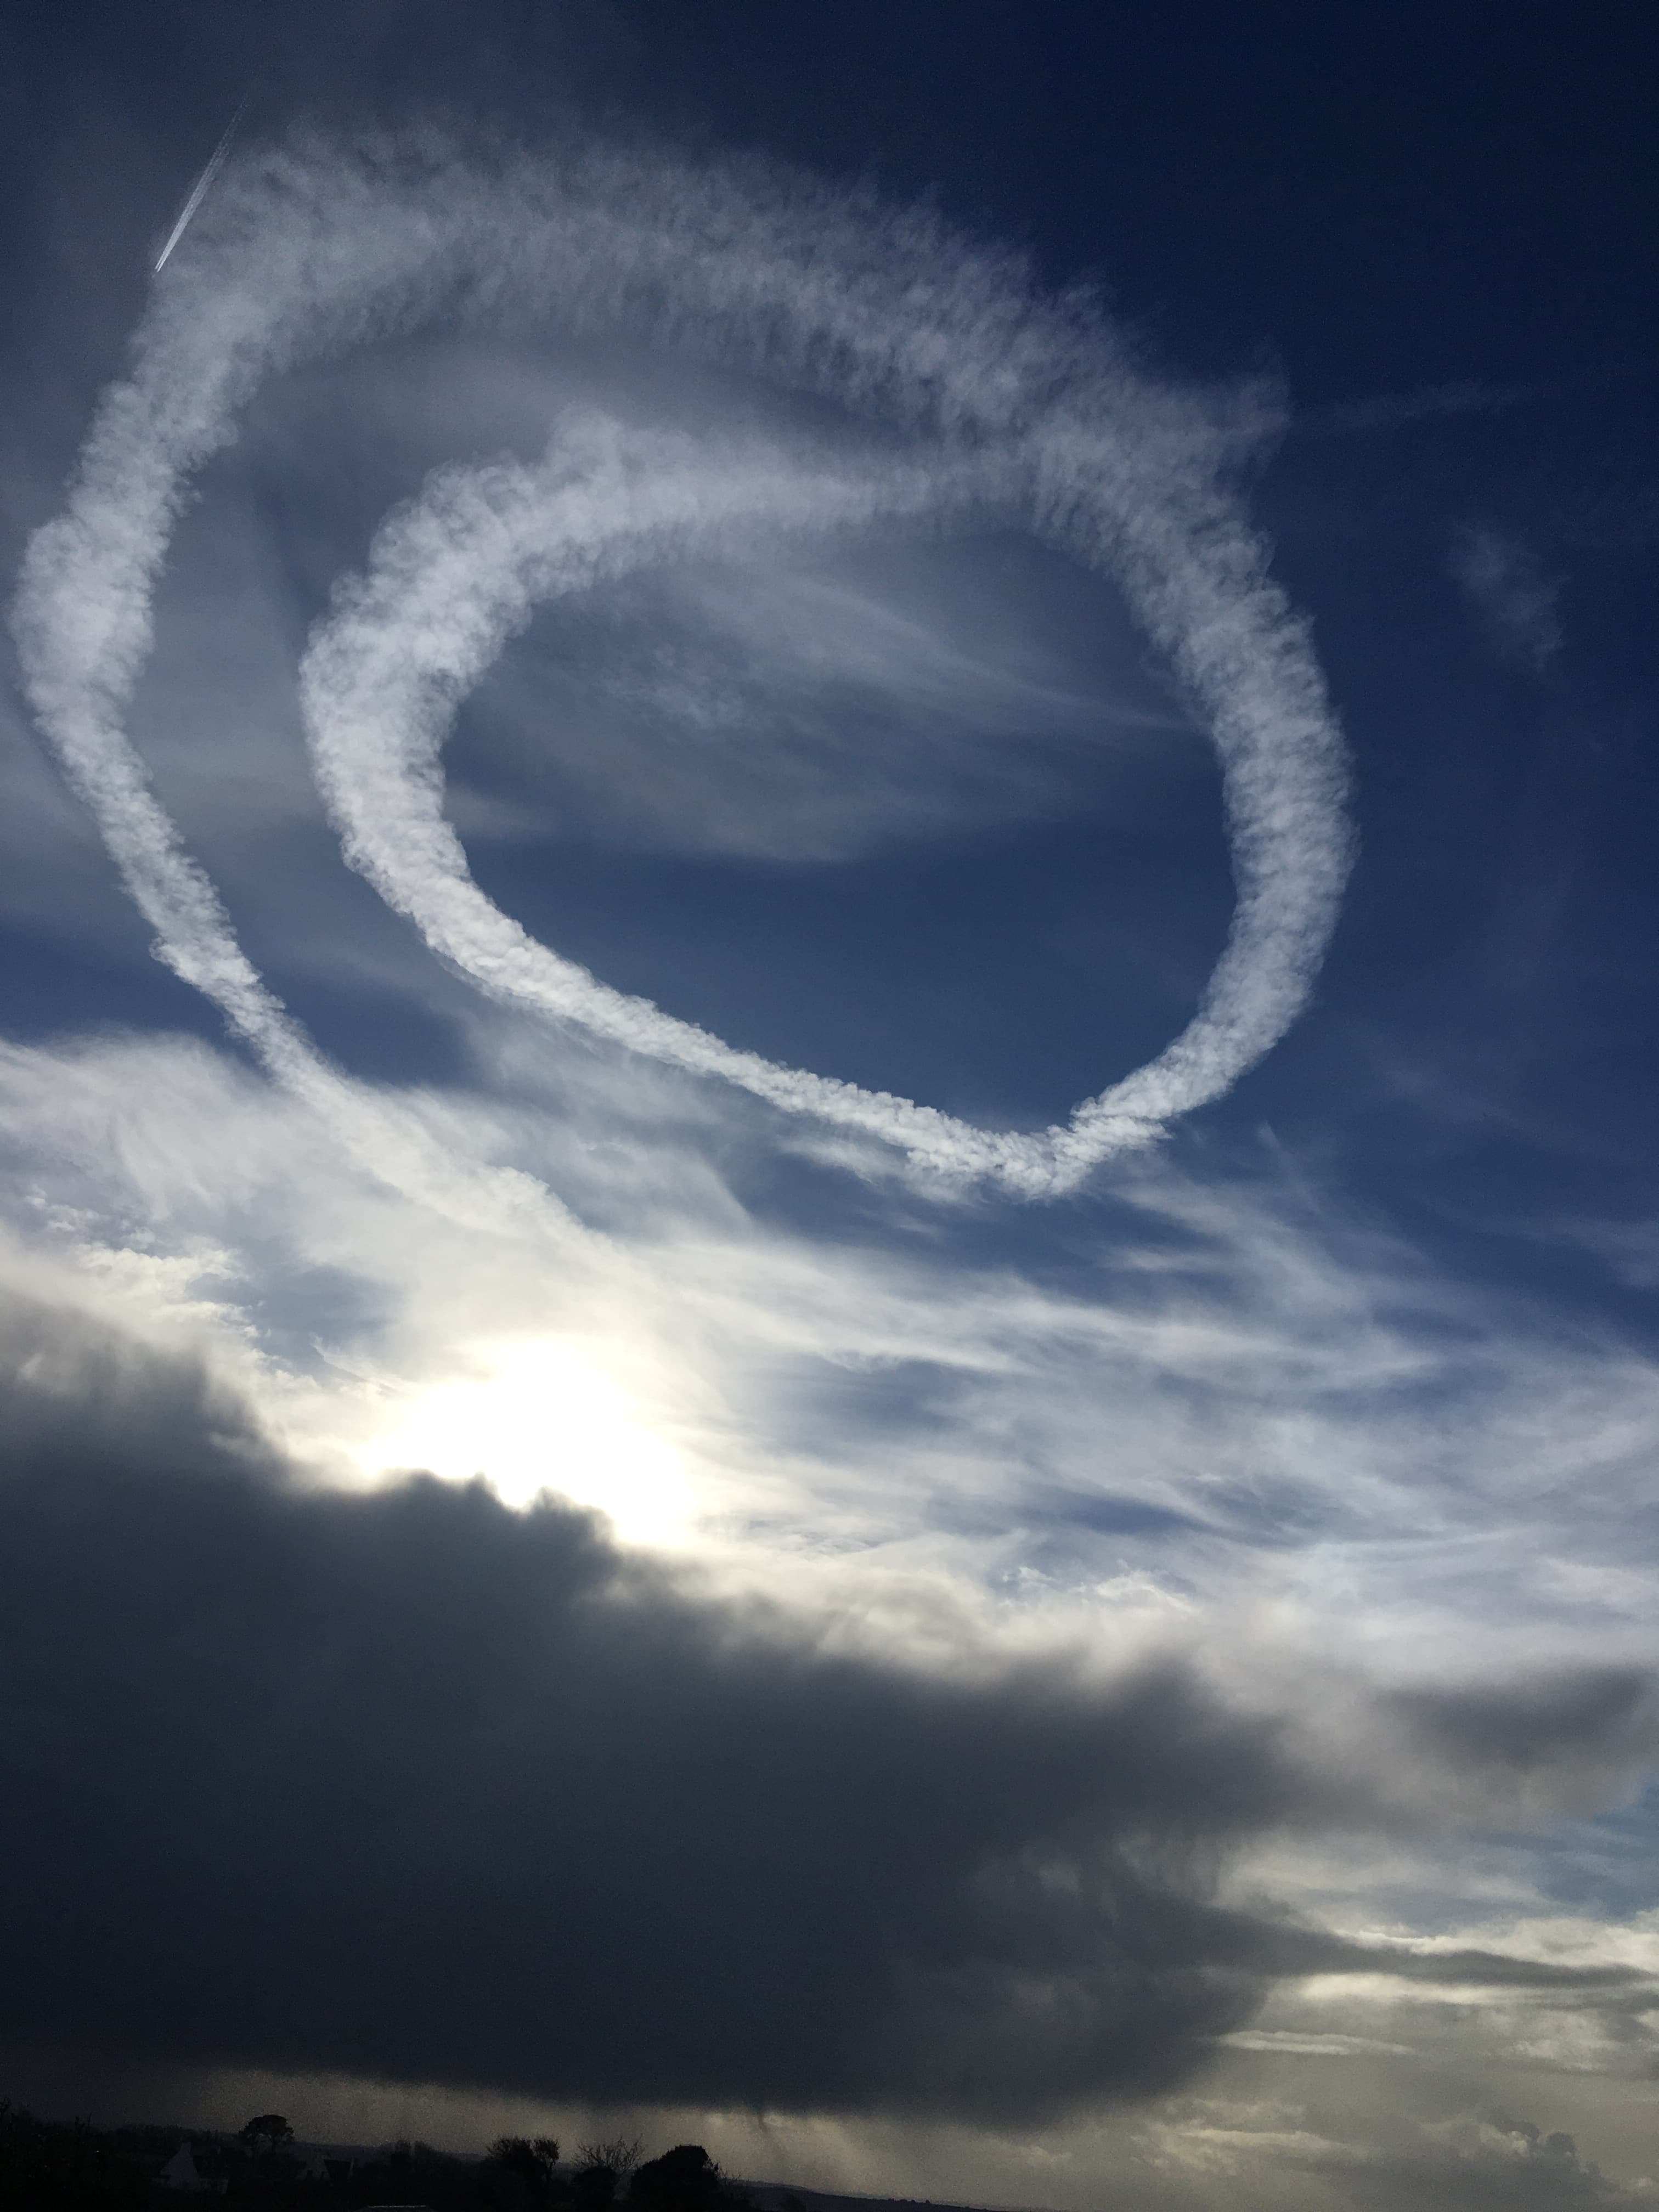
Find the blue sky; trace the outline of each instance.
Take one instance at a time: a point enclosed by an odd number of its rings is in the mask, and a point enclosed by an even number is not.
[[[1081,2208],[1111,2174],[1136,2206],[1635,2203],[1653,2166],[1656,1197],[1651,1163],[1658,326],[1643,275],[1656,39],[1637,9],[1084,9],[543,8],[27,10],[7,107],[0,466],[10,619],[0,716],[0,1138],[21,1750],[40,1812],[19,1837],[8,2077],[43,2103],[229,2118],[274,2100],[316,2132],[488,2137],[507,2118],[704,2140],[733,2168],[815,2185]],[[213,1740],[240,1683],[296,1786],[274,1833],[234,1759],[138,1822],[130,1852],[49,1842],[105,1785]],[[154,1975],[194,1854],[203,1928],[232,1931],[248,1882],[273,1883],[294,1941],[222,1989]],[[551,1978],[606,1916],[619,2002],[584,2043],[492,1998],[520,1944]],[[408,1835],[385,1893],[475,1937],[426,1984],[352,1885],[369,1835]],[[331,1942],[350,1948],[362,2001],[328,2020],[307,1999]],[[644,1847],[652,1762],[688,1780],[680,1834]],[[478,1811],[463,1841],[404,1799],[413,1767]],[[235,143],[159,272],[177,215],[242,100]],[[159,1616],[120,1566],[183,1562]],[[76,1942],[94,1958],[82,2010],[51,1993]]]

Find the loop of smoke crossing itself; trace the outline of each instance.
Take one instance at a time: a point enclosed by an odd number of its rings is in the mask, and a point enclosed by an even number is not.
[[[1170,1120],[1220,1096],[1274,1044],[1304,1007],[1334,922],[1351,858],[1345,755],[1304,627],[1276,585],[1226,475],[1258,425],[1139,372],[1092,307],[1037,295],[1017,262],[967,244],[932,216],[886,210],[781,173],[587,147],[555,161],[480,154],[432,134],[348,143],[310,138],[232,162],[157,290],[135,340],[135,372],[101,401],[64,514],[31,541],[13,620],[33,705],[173,968],[209,994],[280,1079],[337,1103],[337,1080],[246,961],[216,893],[155,799],[122,721],[150,644],[152,592],[191,475],[233,436],[236,413],[267,374],[441,319],[485,330],[532,321],[579,334],[615,329],[836,402],[910,441],[884,465],[640,435],[592,418],[566,424],[538,469],[447,470],[382,532],[367,578],[344,587],[307,652],[302,684],[314,758],[350,862],[488,990],[895,1146],[924,1178],[984,1179],[1024,1197],[1074,1188],[1096,1162],[1155,1137]],[[764,1060],[605,985],[528,937],[482,896],[442,816],[439,746],[453,707],[536,601],[734,525],[817,532],[987,499],[1012,505],[1039,535],[1114,579],[1207,716],[1221,766],[1237,896],[1228,940],[1192,1022],[1161,1054],[1037,1135],[989,1132],[910,1101]],[[453,590],[445,641],[376,703],[374,690],[440,580]]]

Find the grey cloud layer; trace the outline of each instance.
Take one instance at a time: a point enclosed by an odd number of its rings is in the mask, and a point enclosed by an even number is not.
[[[1232,1845],[1278,1826],[1371,1817],[1353,1774],[1314,1771],[1291,1720],[1233,1710],[1169,1654],[1092,1684],[1054,1661],[938,1674],[829,1649],[777,1613],[715,1601],[613,1550],[591,1520],[552,1504],[515,1516],[483,1492],[417,1480],[365,1496],[303,1489],[202,1372],[71,1314],[9,1299],[0,1368],[4,1854],[0,2036],[180,2064],[253,2063],[606,2100],[1020,2116],[1169,2084],[1250,2012],[1276,1976],[1354,1972],[1623,1992],[1632,1975],[1467,1953],[1431,1959],[1221,1909],[1214,1883]],[[1557,1696],[1510,1698],[1496,1733],[1547,1766],[1568,1703],[1616,1764],[1646,1688],[1628,1674]],[[1446,1692],[1431,1716],[1466,1753],[1484,1709]],[[1433,1760],[1433,1731],[1415,1714],[1402,1756]]]
[[[1207,715],[1222,765],[1239,895],[1231,933],[1194,1022],[1164,1053],[1040,1138],[989,1133],[910,1102],[756,1060],[519,939],[473,889],[457,852],[428,856],[396,890],[433,940],[485,982],[657,1054],[755,1088],[774,1103],[890,1141],[933,1171],[992,1176],[1025,1194],[1068,1187],[1100,1159],[1225,1091],[1300,1012],[1333,924],[1348,864],[1342,752],[1307,640],[1223,480],[1246,427],[1139,376],[1091,312],[1033,297],[1022,272],[917,217],[889,216],[786,179],[592,153],[555,164],[467,160],[447,144],[303,149],[228,168],[138,332],[136,375],[105,397],[67,513],[32,545],[15,622],[34,706],[173,967],[209,994],[282,1077],[319,1098],[330,1076],[245,958],[216,896],[155,802],[122,719],[149,646],[151,593],[189,475],[229,438],[238,409],[270,370],[432,320],[624,329],[834,401],[921,442],[854,488],[772,465],[769,519],[817,529],[962,493],[1011,507],[1051,541],[1114,575]],[[451,697],[539,591],[580,582],[617,537],[615,469],[580,475],[555,462],[550,477],[447,479],[382,553],[407,586],[444,565],[458,611],[426,676]],[[411,787],[392,776],[410,733],[358,719],[356,770],[333,793],[366,860],[363,817]],[[352,604],[356,643],[404,647],[421,630],[385,598],[384,572]],[[647,496],[624,531],[660,546],[665,525]],[[434,750],[416,735],[414,784],[430,787]],[[339,704],[313,669],[313,725]],[[511,543],[515,525],[568,550],[549,571],[547,544]],[[427,571],[410,573],[410,535],[428,540]]]
[[[1397,2212],[1397,2207],[1457,2207],[1459,2212],[1564,2212],[1650,2204],[1655,2196],[1651,2183],[1625,2184],[1604,2173],[1595,2162],[1581,2155],[1571,2136],[1559,2130],[1546,2132],[1534,2124],[1493,2117],[1421,2130],[1419,2142],[1408,2149],[1324,2154],[1308,2162],[1334,2182],[1356,2212]]]

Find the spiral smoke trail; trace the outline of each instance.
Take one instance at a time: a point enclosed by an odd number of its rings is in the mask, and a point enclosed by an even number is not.
[[[540,465],[445,469],[382,529],[365,576],[344,583],[305,654],[301,695],[320,785],[352,864],[487,992],[892,1146],[923,1176],[987,1179],[1019,1195],[1050,1194],[1225,1091],[1273,1045],[1304,1006],[1336,916],[1350,860],[1344,753],[1304,625],[1266,573],[1266,556],[1226,480],[1251,425],[1139,373],[1094,310],[1037,295],[1017,263],[967,244],[932,216],[884,210],[784,173],[586,147],[557,160],[491,153],[433,135],[347,143],[313,139],[230,161],[136,333],[134,371],[101,400],[64,514],[31,541],[13,618],[32,702],[68,776],[89,806],[166,962],[212,999],[279,1079],[344,1112],[343,1084],[243,955],[218,896],[155,799],[123,720],[150,645],[154,586],[192,472],[232,437],[238,411],[270,373],[438,322],[470,330],[616,332],[836,403],[871,428],[867,452],[641,434],[589,414],[561,422]],[[989,1132],[915,1102],[764,1060],[617,990],[532,939],[483,895],[441,811],[441,744],[458,702],[538,602],[732,532],[839,533],[878,519],[990,508],[1113,578],[1206,714],[1221,766],[1237,896],[1230,936],[1193,1021],[1153,1060],[1037,1135]]]

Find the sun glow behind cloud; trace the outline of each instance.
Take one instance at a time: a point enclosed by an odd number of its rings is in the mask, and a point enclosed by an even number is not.
[[[680,1453],[645,1423],[629,1395],[584,1346],[566,1338],[539,1337],[472,1346],[473,1372],[420,1388],[400,1399],[392,1424],[352,1455],[364,1474],[379,1477],[416,1468],[458,1482],[482,1475],[507,1504],[522,1508],[547,1489],[606,1514],[625,1540],[672,1547],[685,1541],[695,1508],[693,1491]]]

